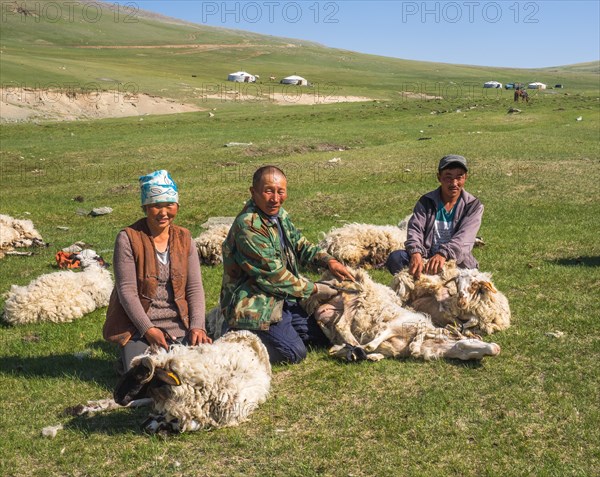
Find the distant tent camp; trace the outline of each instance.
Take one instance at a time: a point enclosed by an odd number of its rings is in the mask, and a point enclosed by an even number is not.
[[[237,82],[245,82],[249,83],[252,82],[256,82],[256,78],[255,76],[243,71],[239,71],[239,72],[232,73],[228,75],[228,81]]]
[[[282,84],[286,84],[295,85],[306,86],[308,85],[308,81],[304,78],[300,76],[294,75],[283,78],[280,82]]]
[[[547,85],[540,82],[535,82],[528,84],[528,89],[546,89]]]
[[[502,83],[495,81],[489,81],[485,83],[484,82],[483,88],[502,88]]]

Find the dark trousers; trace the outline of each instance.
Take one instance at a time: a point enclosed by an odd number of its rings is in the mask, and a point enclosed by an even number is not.
[[[408,267],[410,261],[410,257],[408,253],[404,250],[398,250],[393,252],[389,255],[385,265],[392,275],[394,275],[398,272],[404,268]]]
[[[282,321],[270,325],[269,331],[254,331],[261,340],[267,349],[271,363],[297,363],[303,360],[307,354],[307,346],[320,347],[326,347],[331,344],[320,328],[313,316],[308,317],[306,313],[296,302],[286,301],[283,307]]]
[[[120,348],[121,359],[123,364],[123,369],[125,373],[131,369],[131,360],[135,357],[143,354],[150,346],[146,339],[140,336],[139,332],[136,332],[132,338],[127,343],[124,347]],[[170,342],[167,340],[168,344],[178,344],[189,345],[188,335]]]

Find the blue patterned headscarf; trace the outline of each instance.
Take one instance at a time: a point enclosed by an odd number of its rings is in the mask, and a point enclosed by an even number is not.
[[[165,202],[166,203],[179,203],[178,190],[176,185],[169,174],[166,170],[158,170],[147,175],[139,177],[139,181],[141,190],[141,202],[142,206],[152,204]]]

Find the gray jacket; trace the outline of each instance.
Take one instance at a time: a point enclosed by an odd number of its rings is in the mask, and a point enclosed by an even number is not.
[[[484,208],[482,203],[474,196],[463,190],[460,198],[456,205],[456,210],[454,218],[455,228],[452,239],[448,243],[440,245],[439,253],[449,260],[454,258],[459,266],[465,268],[478,268],[478,263],[472,253],[477,233],[480,227]],[[420,253],[425,258],[429,258],[434,236],[434,224],[437,211],[437,205],[441,201],[440,188],[421,196],[413,211],[413,215],[408,224],[407,240],[404,247],[409,254]]]

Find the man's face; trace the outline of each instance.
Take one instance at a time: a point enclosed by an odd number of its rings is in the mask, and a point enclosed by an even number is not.
[[[452,168],[447,168],[438,173],[438,181],[440,182],[442,191],[442,198],[446,200],[453,200],[458,198],[464,187],[467,177],[467,173],[462,167],[456,167]]]
[[[273,172],[268,172],[263,175],[257,188],[251,187],[250,190],[252,198],[261,211],[268,215],[277,215],[281,206],[287,198],[287,182],[285,177],[277,171]]]

